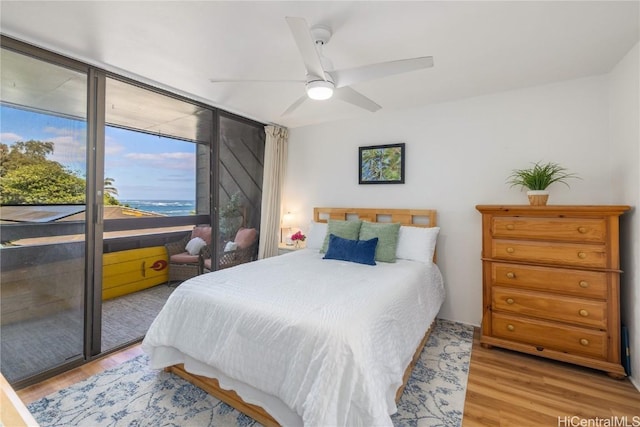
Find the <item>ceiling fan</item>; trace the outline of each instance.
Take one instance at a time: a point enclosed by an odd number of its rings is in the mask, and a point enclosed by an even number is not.
[[[294,102],[282,115],[290,114],[308,99],[325,100],[334,97],[341,100],[372,112],[378,111],[382,107],[349,86],[354,84],[421,69],[433,67],[433,57],[429,56],[378,63],[342,70],[334,70],[331,61],[322,54],[322,48],[330,39],[332,34],[330,28],[318,25],[310,28],[304,18],[296,17],[285,17],[300,52],[306,69],[306,80],[288,80],[287,82],[301,82],[305,84],[306,93]],[[211,79],[212,82],[238,82],[238,80],[219,80]],[[269,80],[256,80],[260,82],[269,82]]]

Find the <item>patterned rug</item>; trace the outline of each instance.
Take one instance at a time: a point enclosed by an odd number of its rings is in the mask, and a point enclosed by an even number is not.
[[[241,426],[256,427],[258,423],[178,377],[163,371],[149,369],[146,355],[141,355],[115,368],[89,378],[70,387],[33,402],[28,408],[42,427],[53,426],[86,426],[90,427],[117,426],[141,427],[146,426],[209,426],[224,427]],[[398,412],[392,416],[394,426],[425,426],[461,426],[473,335],[473,327],[439,319],[422,353],[398,405]]]

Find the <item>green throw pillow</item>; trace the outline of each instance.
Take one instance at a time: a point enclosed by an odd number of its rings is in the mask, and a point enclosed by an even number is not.
[[[362,222],[361,220],[349,220],[345,221],[341,220],[335,220],[329,219],[327,230],[322,248],[320,250],[321,253],[326,253],[329,242],[329,236],[333,234],[344,239],[358,240],[360,229]]]
[[[369,240],[376,237],[378,238],[378,244],[376,249],[375,260],[382,262],[389,262],[391,263],[396,261],[396,252],[400,227],[400,223],[374,223],[366,221],[362,223],[359,234],[359,240]]]

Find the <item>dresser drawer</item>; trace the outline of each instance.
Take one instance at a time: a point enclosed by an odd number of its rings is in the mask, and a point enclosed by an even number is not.
[[[606,332],[559,324],[553,322],[541,321],[530,319],[522,319],[514,316],[492,313],[492,336],[540,347],[540,351],[544,348],[580,355],[584,355],[601,359],[606,359],[606,348],[607,336]]]
[[[491,233],[494,238],[507,238],[581,242],[590,243],[604,243],[606,234],[606,224],[604,219],[576,218],[548,218],[542,217],[538,218],[518,217],[493,217],[491,227]]]
[[[620,361],[619,301],[620,285],[619,218],[630,206],[566,205],[537,206],[517,205],[477,205],[477,209],[482,213],[483,316],[482,323],[482,339],[484,344],[502,347],[607,371],[613,376],[625,375]]]
[[[604,245],[560,243],[494,239],[491,243],[491,257],[497,259],[546,264],[550,264],[597,268],[607,268],[608,262]]]
[[[535,317],[543,319],[554,320],[601,329],[607,329],[606,308],[606,303],[602,301],[564,296],[548,293],[499,287],[494,287],[492,291],[492,306],[494,311],[500,311]]]
[[[491,284],[512,287],[554,292],[583,297],[603,299],[607,299],[607,273],[572,269],[556,268],[503,263],[491,263]]]

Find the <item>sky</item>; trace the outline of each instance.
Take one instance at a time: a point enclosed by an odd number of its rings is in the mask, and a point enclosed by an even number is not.
[[[195,200],[196,144],[188,142],[111,127],[106,127],[105,132],[105,177],[113,178],[119,200]],[[17,109],[2,105],[0,109],[0,142],[10,145],[18,141],[36,140],[54,143],[54,152],[48,159],[57,161],[84,178],[86,174],[86,122]]]

